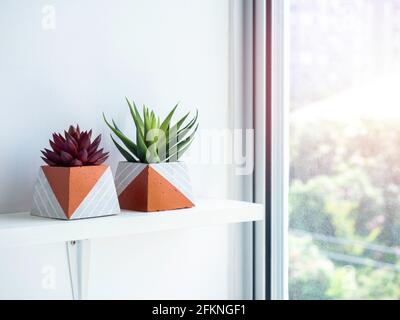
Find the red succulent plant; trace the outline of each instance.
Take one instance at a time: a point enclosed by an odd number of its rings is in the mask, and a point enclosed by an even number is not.
[[[103,153],[104,149],[98,150],[101,140],[101,134],[92,142],[91,140],[92,134],[92,130],[88,131],[81,131],[78,124],[76,127],[70,126],[69,131],[64,131],[64,135],[53,133],[53,141],[49,140],[52,150],[46,149],[41,151],[43,155],[42,159],[50,166],[70,167],[85,166],[93,166],[102,164],[108,157],[109,153]]]

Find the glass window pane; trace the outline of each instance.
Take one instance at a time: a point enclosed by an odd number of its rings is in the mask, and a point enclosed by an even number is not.
[[[400,299],[400,46],[400,0],[356,0],[292,0],[290,8],[290,148],[289,239],[289,295],[291,299]]]

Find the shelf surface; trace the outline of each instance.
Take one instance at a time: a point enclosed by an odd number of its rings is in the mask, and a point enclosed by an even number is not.
[[[144,233],[186,228],[256,221],[263,220],[265,215],[263,205],[230,200],[199,200],[195,208],[149,213],[123,211],[120,215],[88,219],[67,221],[50,219],[32,216],[28,213],[0,214],[0,247],[41,244],[108,237],[123,236]]]

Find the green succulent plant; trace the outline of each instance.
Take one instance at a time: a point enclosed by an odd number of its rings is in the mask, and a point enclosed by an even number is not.
[[[129,162],[149,163],[172,162],[178,161],[183,154],[187,151],[193,140],[198,127],[198,110],[195,115],[190,121],[186,121],[190,114],[190,112],[175,123],[171,125],[171,121],[178,106],[178,103],[161,123],[160,118],[155,113],[145,106],[143,106],[143,116],[142,118],[134,102],[131,102],[126,98],[134,124],[136,128],[136,143],[131,140],[122,132],[114,121],[110,123],[103,112],[103,117],[105,122],[122,144],[118,143],[116,138],[111,133],[111,138],[117,148],[123,156]]]

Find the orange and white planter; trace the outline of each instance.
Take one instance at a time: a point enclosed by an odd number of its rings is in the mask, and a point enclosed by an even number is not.
[[[194,202],[192,190],[187,168],[185,164],[181,162],[176,162],[151,164],[120,162],[117,169],[116,178],[116,187],[121,209],[149,212],[169,210],[194,207]]]
[[[38,178],[34,188],[32,215],[65,220],[72,220],[112,215],[120,213],[120,209],[112,173],[108,166],[101,165],[97,166],[69,167],[59,167],[41,166]]]

